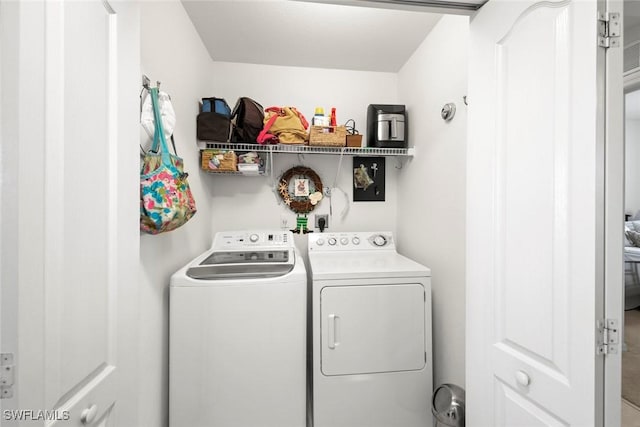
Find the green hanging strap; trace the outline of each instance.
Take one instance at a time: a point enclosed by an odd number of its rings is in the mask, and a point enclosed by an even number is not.
[[[163,129],[161,116],[159,111],[158,88],[155,87],[150,89],[152,103],[154,114],[154,126],[155,124],[153,147],[157,149],[158,145],[160,146],[161,152],[162,163],[169,168],[173,168],[170,158],[169,151]]]

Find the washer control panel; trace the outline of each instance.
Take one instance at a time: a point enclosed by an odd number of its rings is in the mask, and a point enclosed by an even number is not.
[[[248,230],[244,231],[228,231],[216,233],[212,247],[219,249],[223,248],[228,249],[238,249],[250,247],[290,247],[294,246],[293,235],[290,231],[274,230]]]
[[[308,234],[308,251],[323,251],[364,250],[379,250],[383,249],[388,250],[390,249],[395,250],[394,240],[391,232],[345,232],[341,233],[312,233]]]

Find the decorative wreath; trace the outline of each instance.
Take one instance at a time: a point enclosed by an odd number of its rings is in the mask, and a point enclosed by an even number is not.
[[[310,168],[300,166],[296,166],[284,172],[279,182],[278,190],[284,202],[293,212],[300,213],[306,213],[311,212],[322,198],[323,185],[321,180],[317,174]]]

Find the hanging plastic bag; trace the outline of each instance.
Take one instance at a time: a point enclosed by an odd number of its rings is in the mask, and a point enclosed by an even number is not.
[[[158,92],[158,105],[163,127],[164,134],[166,138],[172,137],[176,122],[176,117],[174,109],[172,105],[170,96],[164,92]],[[142,103],[141,112],[141,124],[149,136],[153,139],[155,131],[155,117],[151,97],[147,95]]]

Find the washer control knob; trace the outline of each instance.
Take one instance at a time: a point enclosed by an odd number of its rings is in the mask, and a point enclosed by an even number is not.
[[[373,242],[376,246],[380,247],[385,246],[387,242],[387,239],[382,235],[377,235],[373,238]]]
[[[328,240],[328,244],[332,246],[336,245],[337,241],[335,238],[329,238]]]
[[[355,245],[359,245],[360,243],[360,238],[358,237],[353,237],[352,239],[352,243]]]
[[[251,234],[249,238],[251,242],[255,242],[254,243],[258,241],[259,239],[259,238],[258,234]]]
[[[316,242],[317,245],[320,246],[324,245],[325,242],[324,239],[318,239]]]
[[[341,246],[342,245],[347,245],[349,242],[348,238],[344,237],[340,239]]]

